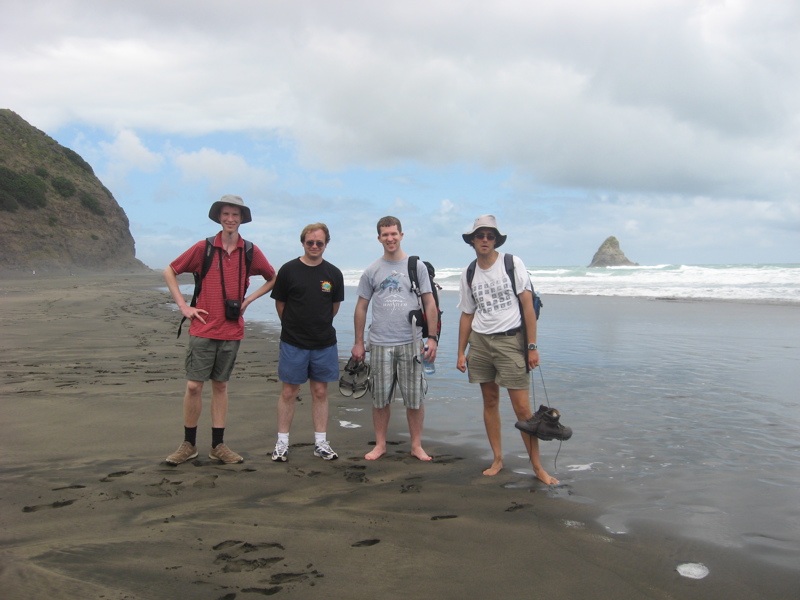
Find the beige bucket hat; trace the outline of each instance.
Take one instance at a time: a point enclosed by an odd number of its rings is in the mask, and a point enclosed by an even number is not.
[[[507,239],[507,235],[501,234],[498,228],[495,216],[493,215],[482,215],[475,220],[471,230],[463,234],[462,237],[467,244],[472,245],[472,237],[477,230],[481,228],[489,228],[494,229],[497,235],[495,246],[497,248],[503,245]]]

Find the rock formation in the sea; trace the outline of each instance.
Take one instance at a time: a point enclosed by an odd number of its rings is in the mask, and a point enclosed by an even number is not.
[[[638,263],[631,262],[620,249],[619,242],[616,237],[610,235],[602,244],[595,254],[589,267],[633,266],[638,266]]]
[[[111,193],[94,174],[92,167],[77,153],[61,145],[10,110],[0,108],[0,270],[68,271],[73,270],[144,270],[146,266],[135,258],[134,242],[127,217]]]

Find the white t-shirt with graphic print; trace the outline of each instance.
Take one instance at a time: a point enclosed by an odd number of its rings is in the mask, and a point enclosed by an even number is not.
[[[460,284],[460,296],[458,309],[467,314],[474,314],[471,330],[484,334],[500,333],[521,326],[521,319],[518,297],[514,296],[510,280],[506,272],[504,264],[505,253],[498,252],[498,257],[490,268],[485,270],[476,265],[471,290],[467,283],[467,268],[462,273]],[[532,291],[532,282],[523,261],[515,255],[513,259],[516,287],[518,294],[525,290]]]

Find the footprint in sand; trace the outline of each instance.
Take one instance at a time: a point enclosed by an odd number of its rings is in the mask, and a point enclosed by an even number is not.
[[[323,577],[315,570],[311,571],[298,573],[282,573],[271,575],[269,582],[271,584],[277,584],[302,581],[309,579],[309,577]]]
[[[222,550],[228,550],[217,555],[214,561],[215,564],[224,564],[222,572],[244,572],[253,571],[271,566],[271,565],[284,560],[284,556],[275,556],[252,559],[239,558],[240,555],[268,549],[286,550],[282,544],[269,542],[259,543],[249,543],[236,540],[226,540],[214,546],[213,549],[217,551]]]
[[[438,455],[434,457],[432,462],[440,464],[451,464],[464,459],[463,457],[448,455]]]
[[[379,543],[381,539],[365,539],[351,544],[351,547],[367,547],[375,545]]]
[[[439,516],[435,516],[431,517],[431,520],[436,520],[453,519],[458,517],[458,515],[437,515]]]
[[[272,588],[243,588],[242,591],[244,593],[257,593],[268,596],[273,595],[279,592],[283,589],[280,585]]]
[[[100,480],[102,482],[107,482],[111,481],[116,478],[122,477],[133,473],[133,471],[119,471],[110,474]]]
[[[212,547],[213,550],[218,551],[224,549],[234,548],[238,546],[237,550],[232,550],[229,554],[233,556],[237,556],[241,554],[252,552],[264,549],[276,548],[281,550],[285,550],[285,548],[282,544],[273,542],[264,542],[254,544],[237,540],[227,540],[222,542],[221,542]]]
[[[401,484],[401,493],[407,493],[412,492],[417,493],[421,492],[422,487],[415,484]]]
[[[42,510],[59,508],[63,507],[68,506],[76,502],[76,498],[71,500],[61,501],[57,501],[50,504],[44,504],[40,505],[28,506],[23,507],[22,511],[26,513],[32,512],[36,512]]]
[[[215,480],[220,476],[217,475],[208,475],[194,482],[193,486],[199,488],[215,488],[216,486]]]
[[[511,506],[505,509],[505,512],[512,512],[526,508],[532,506],[531,504],[520,504],[516,502],[512,502]]]
[[[295,467],[290,467],[286,470],[296,477],[315,477],[323,473],[319,471],[304,471],[303,469]]]
[[[256,559],[250,560],[239,558],[234,558],[224,553],[219,555],[214,562],[216,564],[224,564],[222,571],[226,573],[236,573],[253,571],[267,567],[273,564],[284,560],[283,556]]]
[[[366,476],[365,472],[366,467],[362,465],[355,465],[345,469],[344,474],[346,480],[350,482],[361,483],[365,483],[370,480]]]

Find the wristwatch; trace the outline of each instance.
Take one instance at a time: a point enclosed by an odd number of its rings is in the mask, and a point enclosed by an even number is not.
[[[533,343],[529,343],[527,346],[527,349],[530,350],[537,350],[538,348],[537,344]]]
[[[431,335],[426,339],[432,339],[437,342],[438,345],[439,339],[438,335]]]

